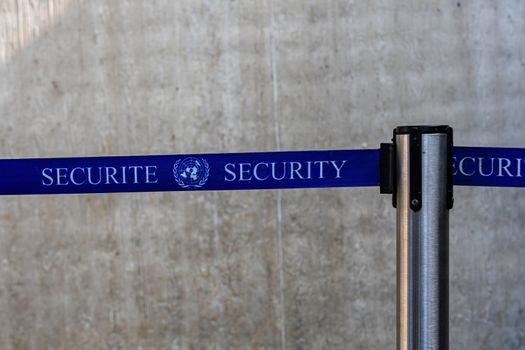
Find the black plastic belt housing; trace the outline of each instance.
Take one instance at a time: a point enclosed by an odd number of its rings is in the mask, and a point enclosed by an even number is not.
[[[381,143],[380,148],[379,176],[380,180],[380,193],[388,194],[392,194],[392,205],[396,207],[397,196],[396,141],[396,135],[409,134],[410,159],[409,192],[410,208],[415,211],[420,211],[422,202],[422,155],[421,144],[422,134],[430,134],[441,133],[447,135],[447,156],[448,160],[447,164],[447,206],[450,210],[453,206],[453,190],[452,167],[453,130],[450,126],[442,125],[437,126],[401,126],[394,129],[392,143]]]

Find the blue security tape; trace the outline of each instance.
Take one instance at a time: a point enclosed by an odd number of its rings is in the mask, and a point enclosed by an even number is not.
[[[486,186],[509,187],[525,187],[525,149],[521,148],[469,147],[454,147],[453,152],[453,177],[454,185],[467,186]]]
[[[140,156],[121,156],[109,157],[10,159],[0,160],[0,194],[43,194],[133,192],[206,190],[235,190],[334,187],[369,186],[378,186],[378,167],[379,155],[377,150],[331,150],[323,151],[211,154]]]
[[[51,194],[176,191],[207,190],[235,190],[374,186],[379,186],[378,166],[379,162],[379,151],[375,149],[363,150],[338,150],[213,154],[64,158],[0,159],[0,194]],[[453,147],[453,185],[468,186],[486,186],[525,187],[525,149],[473,147]]]

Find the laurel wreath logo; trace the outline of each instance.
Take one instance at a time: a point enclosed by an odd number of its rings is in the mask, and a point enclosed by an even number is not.
[[[202,177],[197,184],[189,184],[185,183],[183,179],[180,176],[180,171],[179,166],[181,162],[181,159],[179,159],[174,163],[173,170],[173,175],[176,182],[179,186],[185,189],[188,188],[199,188],[203,186],[207,181],[209,177],[210,169],[208,162],[204,159],[203,160],[202,158],[198,160],[203,163],[202,164],[204,168],[204,172]]]

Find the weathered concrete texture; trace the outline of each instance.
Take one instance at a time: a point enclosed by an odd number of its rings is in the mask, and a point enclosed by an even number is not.
[[[322,1],[116,0],[0,0],[0,148],[2,157],[19,157],[377,147],[389,139],[394,125],[418,123],[449,123],[455,127],[457,145],[525,146],[525,2],[502,0],[460,2],[439,0]],[[395,333],[395,262],[394,213],[388,197],[379,196],[377,188],[274,191],[6,197],[0,199],[0,349],[393,349]],[[525,192],[514,189],[458,188],[451,224],[451,349],[525,349]]]

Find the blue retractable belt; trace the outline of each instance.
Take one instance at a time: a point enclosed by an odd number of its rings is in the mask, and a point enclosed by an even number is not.
[[[0,160],[0,194],[48,194],[171,191],[206,190],[233,190],[379,186],[379,150],[369,150],[341,150],[216,154],[99,157],[73,158],[7,159]],[[453,181],[455,185],[472,186],[502,186],[525,187],[525,149],[465,147],[453,147]]]
[[[525,187],[525,149],[515,148],[464,147],[454,147],[453,150],[452,168],[454,185],[471,186],[487,186],[510,187]]]
[[[332,150],[324,151],[213,154],[103,157],[73,158],[21,159],[0,160],[0,194],[45,194],[78,193],[136,192],[197,190],[234,190],[333,187],[374,186],[378,185],[378,150]]]

